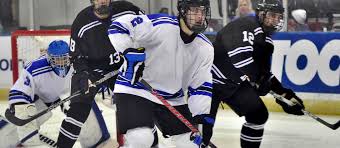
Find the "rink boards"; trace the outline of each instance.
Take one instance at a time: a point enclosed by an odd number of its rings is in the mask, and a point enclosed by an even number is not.
[[[340,65],[340,33],[317,33],[304,32],[300,33],[278,33],[273,37],[273,41],[275,48],[272,59],[272,71],[278,79],[282,82],[284,86],[291,88],[298,93],[298,94],[305,102],[307,109],[315,113],[330,114],[335,114],[340,115]],[[10,37],[0,37],[1,44],[0,65],[0,99],[5,100],[8,95],[8,90],[11,86],[12,82],[11,59],[11,52]],[[280,107],[275,102],[271,96],[265,96],[264,100],[270,110],[275,111],[281,111]],[[212,41],[215,34],[209,34],[208,36]]]

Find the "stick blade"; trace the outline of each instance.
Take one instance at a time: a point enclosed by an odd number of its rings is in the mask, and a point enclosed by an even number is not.
[[[338,122],[334,124],[334,126],[333,130],[335,130],[339,128],[340,126],[340,119]]]
[[[13,124],[18,126],[22,126],[26,124],[27,123],[28,123],[26,120],[17,118],[10,110],[11,109],[6,109],[5,114],[6,119]]]

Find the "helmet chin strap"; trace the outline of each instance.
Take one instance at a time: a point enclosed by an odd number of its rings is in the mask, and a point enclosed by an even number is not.
[[[190,36],[194,33],[189,27],[187,23],[184,19],[185,18],[180,18],[180,27],[182,31],[186,34]]]

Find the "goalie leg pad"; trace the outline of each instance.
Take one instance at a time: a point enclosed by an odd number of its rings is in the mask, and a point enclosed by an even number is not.
[[[152,146],[154,139],[154,135],[151,128],[144,127],[142,128],[137,128],[128,130],[126,134],[124,136],[125,143],[123,147],[120,148],[149,148]]]
[[[91,109],[91,105],[85,103],[81,103],[77,102],[78,103],[71,103],[71,105],[66,117],[63,121],[60,128],[58,139],[57,143],[58,147],[73,147],[74,143],[78,139],[81,129],[89,114]]]
[[[171,138],[176,146],[176,147],[181,148],[196,148],[199,146],[194,143],[194,142],[190,140],[191,134],[190,132],[187,133],[181,134],[172,136]]]
[[[17,126],[16,126],[13,124],[8,123],[0,114],[0,136],[1,134],[0,138],[0,142],[2,147],[16,147],[17,144],[19,140],[18,138],[17,131]]]
[[[79,140],[83,148],[84,147],[95,147],[110,138],[110,134],[109,133],[103,117],[95,101],[92,104],[92,108],[88,117],[85,123],[84,124],[79,136]]]

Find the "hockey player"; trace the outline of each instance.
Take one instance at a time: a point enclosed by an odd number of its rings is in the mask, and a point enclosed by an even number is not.
[[[11,111],[14,112],[17,117],[22,118],[27,118],[31,115],[35,114],[56,102],[60,101],[60,99],[70,95],[70,86],[73,69],[70,64],[69,55],[69,46],[65,41],[59,40],[55,40],[50,43],[47,50],[47,54],[27,64],[21,75],[14,85],[11,89],[9,95],[9,103]],[[100,111],[94,101],[93,103],[93,113],[91,113],[91,120],[87,121],[85,126],[92,126],[83,133],[93,133],[93,135],[81,134],[80,142],[82,146],[87,147],[95,146],[106,140],[109,137],[106,126]],[[22,140],[27,136],[32,138],[21,144],[24,146],[31,146],[40,144],[39,136],[34,134],[45,121],[51,116],[51,111],[45,115],[23,126],[17,126],[18,140]],[[62,107],[63,111],[65,111],[67,107]],[[101,137],[107,138],[102,140]],[[100,135],[104,133],[104,136]]]
[[[65,148],[71,148],[77,139],[81,130],[83,124],[86,120],[90,112],[91,105],[97,92],[100,87],[89,87],[89,81],[94,82],[100,79],[106,73],[119,69],[123,60],[112,46],[107,35],[107,31],[111,23],[111,19],[114,19],[126,13],[137,13],[141,10],[129,2],[121,1],[116,1],[112,2],[109,0],[91,0],[92,5],[82,10],[77,16],[72,25],[71,30],[70,50],[71,62],[74,66],[75,72],[72,78],[71,91],[72,93],[81,90],[84,94],[71,101],[70,108],[68,111],[67,117],[62,123],[57,143],[58,143],[58,147]],[[110,89],[113,89],[113,86],[115,78],[107,80]],[[90,92],[85,94],[88,91]]]
[[[178,17],[169,16],[165,14],[137,15],[125,15],[115,20],[108,31],[110,40],[115,49],[123,54],[126,61],[116,81],[114,93],[115,93],[117,110],[117,121],[120,126],[117,130],[124,135],[124,142],[119,144],[125,148],[149,148],[154,138],[152,135],[152,129],[155,123],[162,132],[164,136],[172,136],[175,145],[180,148],[199,147],[190,140],[191,133],[189,129],[166,108],[156,97],[146,90],[143,85],[138,80],[141,78],[147,82],[162,96],[182,114],[191,121],[204,127],[211,125],[210,119],[207,115],[210,111],[212,82],[212,77],[210,72],[213,60],[213,47],[207,38],[201,33],[206,29],[210,15],[210,4],[209,0],[178,0],[178,9],[179,13]],[[188,90],[189,99],[187,104],[183,94]],[[203,134],[203,139],[207,131],[200,129]],[[207,144],[210,141],[204,141],[202,147]]]
[[[228,104],[238,116],[245,116],[246,123],[243,124],[241,132],[241,148],[258,148],[262,140],[264,129],[264,125],[268,118],[268,112],[265,105],[259,96],[265,96],[270,90],[298,103],[291,107],[277,99],[276,102],[282,106],[286,113],[298,115],[303,115],[301,110],[304,106],[302,100],[290,89],[283,87],[279,81],[270,71],[270,61],[274,48],[271,36],[275,31],[280,30],[283,24],[283,18],[284,8],[279,0],[266,0],[258,4],[255,17],[251,16],[238,19],[230,23],[218,32],[214,45],[215,51],[214,64],[212,69],[214,86],[213,86],[212,116],[216,117],[217,110],[220,102],[222,101]]]

